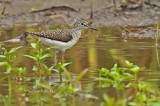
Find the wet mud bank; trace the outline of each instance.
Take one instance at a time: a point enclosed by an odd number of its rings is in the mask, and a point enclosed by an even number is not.
[[[71,25],[75,19],[79,18],[83,18],[89,20],[93,22],[93,26],[101,27],[102,26],[116,26],[118,25],[123,27],[130,26],[144,26],[148,25],[157,24],[160,13],[160,3],[156,0],[155,0],[148,2],[148,0],[139,1],[133,0],[129,0],[128,4],[123,5],[125,4],[116,1],[116,8],[113,3],[112,0],[108,1],[100,0],[99,1],[95,0],[91,3],[90,1],[84,0],[76,1],[76,2],[72,0],[67,1],[61,0],[62,1],[57,0],[53,1],[49,0],[43,4],[38,2],[42,0],[32,1],[30,0],[26,1],[22,1],[18,4],[16,0],[15,1],[11,1],[11,3],[6,5],[6,9],[4,15],[0,15],[0,28],[2,29],[6,29],[11,28],[16,25],[30,25],[28,26],[40,24],[51,25]],[[90,12],[93,11],[93,13]]]

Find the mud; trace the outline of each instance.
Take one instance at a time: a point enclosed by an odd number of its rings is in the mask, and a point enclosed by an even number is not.
[[[120,0],[117,2],[116,0],[116,8],[115,8],[112,0],[93,0],[93,16],[92,20],[90,17],[91,13],[91,4],[90,0],[44,0],[34,0],[36,1],[30,0],[24,0],[18,1],[20,0],[13,0],[15,1],[10,1],[10,3],[6,4],[5,14],[2,16],[0,16],[0,28],[2,29],[6,29],[11,28],[16,25],[35,25],[39,24],[52,25],[71,25],[75,19],[80,18],[82,18],[93,21],[93,26],[101,27],[102,26],[116,26],[118,25],[123,27],[130,26],[144,26],[148,25],[157,24],[160,13],[160,4],[159,0],[139,0],[141,1],[135,0],[129,0],[128,4],[124,5]],[[47,10],[46,8],[56,7],[58,6],[63,6],[71,8],[71,9],[63,8],[65,9],[49,9]],[[2,9],[5,3],[1,3],[1,11]],[[38,11],[39,12],[28,12],[32,10],[33,11],[34,10]],[[37,10],[46,10],[44,11],[39,11]],[[76,11],[71,10],[73,9]]]

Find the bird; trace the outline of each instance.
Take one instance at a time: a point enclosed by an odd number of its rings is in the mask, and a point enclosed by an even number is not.
[[[64,60],[64,54],[67,48],[68,49],[72,47],[72,46],[76,44],[76,42],[80,39],[81,35],[81,33],[82,29],[87,28],[97,31],[98,31],[98,30],[89,25],[88,22],[83,19],[77,19],[77,22],[76,20],[72,29],[58,29],[46,31],[36,32],[28,32],[24,31],[21,36],[20,39],[22,41],[26,41],[26,37],[29,35],[30,35],[36,38],[36,39],[40,39],[42,43],[48,46],[56,46],[57,48],[55,53],[58,53],[59,50],[62,51],[63,55],[62,53],[62,60]]]

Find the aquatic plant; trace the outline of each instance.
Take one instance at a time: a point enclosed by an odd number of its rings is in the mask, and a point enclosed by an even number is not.
[[[103,101],[102,103],[101,101],[100,106],[127,106],[127,100],[125,98],[121,100],[116,101],[115,98],[111,97],[106,94],[103,94],[104,103]]]
[[[35,8],[31,8],[28,12],[33,12],[37,10]]]
[[[0,61],[1,59],[0,66],[6,66],[6,72],[5,73],[9,74],[11,71],[11,63],[13,62],[13,58],[15,58],[16,57],[14,53],[17,52],[15,51],[19,49],[23,46],[18,46],[20,47],[12,48],[12,49],[8,51],[6,48],[2,48],[3,55],[2,53],[0,56]]]
[[[124,89],[126,85],[126,83],[124,82],[131,80],[133,80],[134,77],[136,81],[137,75],[137,73],[141,70],[137,65],[133,65],[133,63],[131,63],[128,61],[126,61],[127,67],[123,68],[124,67],[118,67],[118,66],[116,63],[111,70],[109,70],[105,68],[98,69],[99,73],[99,77],[95,79],[99,81],[99,85],[97,86],[102,87],[107,87],[113,85],[113,87],[114,87],[118,89]],[[131,73],[132,72],[134,73]]]
[[[7,77],[5,76],[0,79],[0,81],[7,81],[8,90],[8,94],[4,95],[0,94],[0,102],[6,105],[12,105],[17,102],[17,98],[14,97],[13,91],[16,91],[20,94],[18,98],[22,99],[26,97],[26,100],[22,100],[21,104],[25,104],[29,102],[29,103],[39,105],[43,105],[52,101],[59,99],[61,103],[66,104],[69,102],[64,102],[69,98],[73,102],[75,97],[80,96],[84,98],[84,99],[92,98],[92,94],[86,94],[85,92],[81,93],[79,86],[79,82],[82,78],[89,71],[86,69],[76,76],[72,74],[68,71],[66,66],[70,65],[72,63],[63,63],[59,62],[55,67],[54,65],[46,66],[45,59],[51,56],[47,51],[53,48],[42,49],[39,45],[40,41],[36,43],[32,43],[31,45],[34,50],[30,54],[25,56],[33,59],[36,63],[33,68],[33,73],[39,72],[40,70],[48,72],[48,74],[53,74],[52,71],[59,73],[63,80],[58,80],[58,82],[51,84],[46,80],[47,76],[43,77],[36,74],[33,78],[27,76],[29,72],[26,67],[16,67],[12,64],[15,57],[15,53],[20,47],[13,48],[8,51],[8,50],[4,48],[0,48],[2,52],[0,56],[0,66],[6,66]],[[142,105],[155,105],[159,104],[160,98],[159,100],[160,94],[157,86],[157,92],[148,86],[148,84],[138,78],[138,73],[143,69],[138,66],[128,61],[125,61],[126,64],[125,67],[120,67],[117,63],[110,69],[105,68],[97,69],[99,73],[98,74],[99,76],[95,79],[99,82],[97,86],[101,88],[112,87],[116,90],[117,97],[113,97],[109,94],[104,93],[101,95],[103,99],[100,104],[100,106],[107,106],[120,105],[124,106],[129,105],[133,106]],[[132,89],[131,94],[126,96],[127,89]],[[27,84],[32,80],[33,83]],[[17,85],[13,86],[14,83],[18,83]],[[19,78],[21,80],[16,80]],[[89,97],[87,98],[87,96],[91,96]],[[11,73],[13,74],[8,74]]]
[[[159,29],[160,19],[160,15],[159,17],[157,27],[156,37],[155,42],[155,46],[158,46],[158,41]]]
[[[18,67],[17,69],[16,67],[16,71],[20,77],[21,74],[26,75],[27,75],[28,71],[25,66],[23,69],[22,67]]]
[[[131,105],[131,106],[144,105],[148,104],[152,105],[153,104],[151,103],[156,104],[156,102],[159,102],[159,95],[157,95],[155,91],[154,93],[153,90],[148,87],[147,83],[145,83],[141,81],[137,80],[137,76],[138,72],[142,70],[143,69],[136,65],[128,61],[124,62],[126,63],[127,67],[123,68],[118,66],[116,63],[111,70],[105,69],[107,68],[98,69],[99,73],[99,77],[95,79],[99,81],[99,83],[98,87],[108,87],[112,85],[114,87],[118,90],[124,90],[129,88],[133,88],[133,92],[130,96],[121,98],[119,96],[119,92],[117,92],[118,100],[106,94],[103,95],[104,101],[105,102],[101,102],[101,106],[108,105],[124,105],[122,106]]]
[[[64,73],[65,71],[66,78],[66,82],[60,84],[58,87],[57,91],[56,91],[54,96],[55,98],[59,98],[63,96],[71,96],[77,94],[78,94],[79,88],[77,86],[78,83],[85,74],[87,73],[88,69],[83,70],[76,78],[75,80],[71,78],[73,77],[72,76],[65,67],[63,67]]]
[[[57,47],[49,47],[45,49],[40,48],[39,46],[40,40],[38,40],[37,43],[31,43],[32,48],[36,49],[34,50],[36,51],[32,51],[31,50],[30,55],[23,55],[32,59],[36,62],[37,66],[33,66],[33,69],[32,70],[36,72],[38,72],[39,69],[40,73],[42,73],[43,69],[41,68],[45,68],[48,72],[49,74],[51,72],[54,67],[55,66],[52,66],[49,68],[45,65],[44,60],[49,57],[51,57],[51,54],[45,52],[51,49],[55,48]]]

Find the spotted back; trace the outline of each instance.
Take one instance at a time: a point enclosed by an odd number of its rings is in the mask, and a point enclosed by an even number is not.
[[[73,37],[72,36],[71,32],[67,29],[55,29],[57,30],[53,30],[45,32],[29,32],[27,33],[34,36],[48,38],[49,39],[63,42],[67,42],[71,40],[72,40]]]

